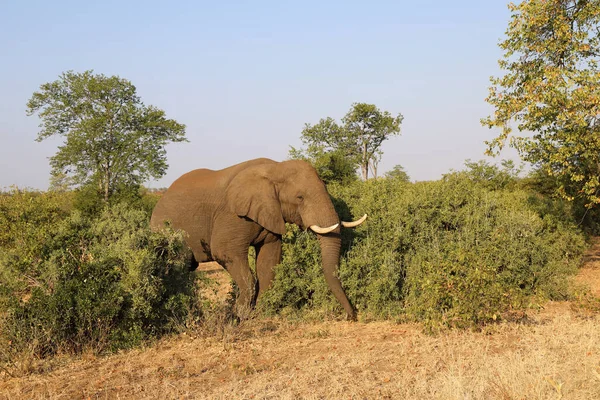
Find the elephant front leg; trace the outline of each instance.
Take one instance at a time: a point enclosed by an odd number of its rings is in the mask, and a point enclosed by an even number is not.
[[[280,238],[273,235],[271,235],[272,237],[265,240],[262,244],[255,246],[257,254],[256,261],[256,268],[258,280],[258,298],[271,287],[274,276],[274,267],[281,262],[282,244]]]

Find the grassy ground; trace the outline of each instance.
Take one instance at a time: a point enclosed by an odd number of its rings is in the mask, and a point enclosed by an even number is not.
[[[199,332],[165,340],[149,348],[125,352],[107,357],[83,356],[77,359],[66,358],[29,366],[22,376],[11,376],[5,371],[0,373],[0,399],[40,399],[44,398],[85,399],[176,399],[372,399],[600,399],[600,315],[597,302],[587,297],[578,302],[551,303],[521,323],[504,323],[486,328],[483,332],[453,331],[436,336],[425,335],[417,324],[325,322],[319,323],[293,323],[277,320],[254,320],[235,327],[225,324],[218,333]],[[588,253],[585,264],[577,278],[580,283],[588,285],[594,294],[600,296],[600,241]],[[214,295],[223,298],[227,296],[227,277],[210,264],[207,268],[220,284],[215,286]]]

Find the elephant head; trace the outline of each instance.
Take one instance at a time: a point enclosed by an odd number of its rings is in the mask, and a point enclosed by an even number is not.
[[[304,229],[309,228],[317,233],[322,253],[322,266],[327,284],[336,298],[344,308],[349,318],[355,319],[355,311],[348,299],[337,276],[341,246],[340,221],[324,184],[313,167],[305,161],[294,160],[278,163],[267,163],[248,167],[234,177],[226,190],[226,203],[230,210],[239,216],[251,219],[269,231],[282,236],[285,232],[285,223],[293,223]],[[366,219],[366,215],[357,222],[341,222],[342,226],[353,227],[358,225]]]

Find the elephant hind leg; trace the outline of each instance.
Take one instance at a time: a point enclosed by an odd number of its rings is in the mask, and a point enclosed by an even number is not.
[[[238,255],[223,257],[216,257],[217,262],[223,266],[227,270],[238,287],[239,293],[235,305],[235,312],[238,317],[244,319],[248,317],[254,305],[255,300],[256,280],[253,275],[248,262],[247,251],[245,255]]]

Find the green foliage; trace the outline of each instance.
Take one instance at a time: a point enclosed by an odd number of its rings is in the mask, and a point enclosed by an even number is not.
[[[13,189],[7,193],[0,194],[0,266],[0,295],[0,308],[7,294],[24,290],[35,278],[44,274],[43,262],[50,254],[44,243],[52,239],[54,232],[53,226],[68,216],[71,208],[71,195],[67,193],[22,191],[17,189]],[[11,268],[5,268],[8,264]]]
[[[332,183],[349,184],[357,180],[356,169],[356,165],[339,151],[332,151],[326,152],[321,149],[314,148],[312,152],[299,150],[291,147],[289,154],[289,159],[300,159],[310,162],[315,168],[321,179],[327,184]]]
[[[410,182],[410,177],[401,165],[395,165],[392,170],[389,171],[385,174],[386,178],[391,179],[395,179],[404,182]]]
[[[444,175],[447,178],[453,175],[461,175],[468,179],[474,183],[491,190],[516,189],[520,183],[519,176],[522,169],[515,167],[513,160],[501,160],[501,168],[484,160],[480,160],[476,162],[466,159],[465,164],[466,169],[458,172],[454,172]]]
[[[339,306],[333,297],[325,281],[321,266],[320,247],[316,236],[307,231],[302,231],[295,225],[287,225],[287,233],[283,237],[282,256],[282,263],[277,267],[274,281],[273,288],[265,293],[260,300],[260,307],[269,313],[277,312],[290,316],[298,315],[300,310],[320,308],[319,313],[334,310],[338,310]]]
[[[598,61],[600,50],[600,37],[597,32],[600,21],[600,0],[526,0],[509,6],[512,14],[504,41],[499,44],[505,55],[499,63],[506,75],[491,79],[492,85],[487,100],[495,109],[493,115],[481,120],[484,126],[501,128],[500,136],[488,143],[488,152],[492,154],[502,149],[507,139],[511,137],[511,145],[517,148],[524,159],[543,169],[545,173],[558,178],[558,192],[567,199],[581,198],[587,207],[595,207],[600,201],[600,142],[597,138],[600,133],[600,124],[598,120],[600,99],[600,72]],[[510,136],[515,125],[524,136]]]
[[[487,187],[489,181],[474,183],[471,176],[456,173],[447,175],[443,180],[412,184],[392,179],[359,182],[346,187],[331,184],[329,189],[341,214],[370,214],[367,222],[354,231],[344,230],[344,248],[349,249],[342,258],[339,274],[347,294],[362,316],[369,318],[410,318],[422,321],[430,328],[476,326],[499,319],[511,312],[524,309],[540,298],[563,299],[569,295],[568,277],[575,272],[585,246],[584,238],[577,230],[564,203],[517,189],[510,191]],[[288,312],[291,307],[296,313],[310,308],[337,312],[341,310],[327,289],[320,268],[320,250],[312,234],[290,231],[284,247],[284,261],[277,269],[274,287],[268,294],[267,310]]]
[[[62,74],[58,80],[41,85],[40,91],[34,93],[27,104],[27,115],[38,113],[42,121],[37,139],[39,141],[56,135],[65,137],[65,142],[51,159],[53,185],[77,184],[94,185],[103,193],[103,200],[107,201],[122,186],[139,186],[150,177],[159,178],[165,174],[167,168],[165,147],[167,143],[185,141],[185,126],[165,117],[165,112],[153,106],[144,105],[131,82],[116,76],[108,77],[88,71],[77,73],[69,71]]]
[[[137,185],[120,185],[115,188],[107,203],[103,199],[104,194],[94,185],[84,185],[74,190],[73,203],[74,208],[81,211],[84,215],[93,217],[99,215],[107,206],[111,206],[123,203],[127,204],[131,207],[144,210],[150,215],[155,205],[159,198],[156,194],[151,193],[146,189]]]
[[[83,213],[84,215],[92,217],[100,214],[106,205],[103,199],[103,195],[96,185],[86,184],[88,185],[83,185],[76,189],[74,191],[73,207]]]
[[[98,350],[129,347],[147,339],[172,331],[184,323],[196,301],[196,291],[181,233],[172,231],[156,232],[149,229],[149,212],[123,204],[105,208],[96,219],[75,210],[69,214],[61,208],[62,195],[50,192],[45,194],[15,193],[0,198],[4,219],[0,221],[1,244],[0,253],[0,314],[4,319],[0,332],[2,343],[11,343],[6,358],[32,347],[35,355],[41,357],[64,351],[80,351],[87,348]]]
[[[383,142],[392,136],[400,134],[400,126],[404,117],[400,114],[394,118],[388,111],[380,111],[375,105],[363,103],[354,103],[349,111],[342,119],[342,125],[337,124],[333,119],[329,117],[322,119],[315,125],[306,124],[301,135],[302,142],[306,147],[305,151],[309,159],[314,160],[321,158],[325,154],[333,153],[333,157],[339,158],[337,162],[353,166],[353,170],[360,167],[362,172],[362,176],[364,180],[368,179],[370,170],[376,177],[376,168],[382,153],[380,148]],[[292,148],[291,154],[298,153],[296,149]],[[344,166],[344,170],[349,167]]]
[[[571,183],[564,177],[557,177],[549,174],[542,168],[538,168],[532,170],[526,177],[521,179],[518,185],[522,187],[535,192],[544,197],[553,198],[560,197],[559,193],[561,187],[571,192],[576,190]],[[597,207],[589,208],[585,198],[578,197],[573,199],[567,207],[564,203],[554,200],[553,203],[562,205],[562,215],[568,218],[573,218],[584,232],[589,235],[600,235],[600,211]]]

